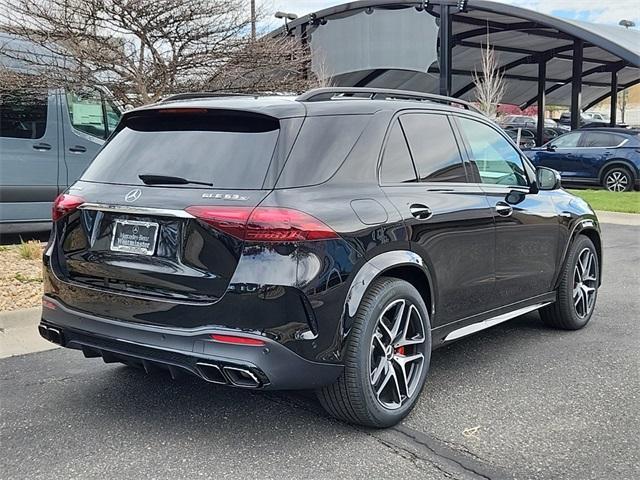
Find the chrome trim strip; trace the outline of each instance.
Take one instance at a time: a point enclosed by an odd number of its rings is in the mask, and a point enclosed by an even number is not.
[[[183,210],[146,207],[139,207],[124,205],[101,204],[95,203],[84,203],[77,208],[84,210],[102,211],[119,213],[134,214],[157,216],[161,216],[181,218],[195,218],[194,216]]]
[[[544,302],[515,310],[501,315],[460,328],[451,332],[445,337],[444,342],[454,340],[491,327],[532,311],[536,310],[551,303],[552,302]]]

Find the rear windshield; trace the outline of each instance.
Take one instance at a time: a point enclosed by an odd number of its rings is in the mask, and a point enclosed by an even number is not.
[[[260,189],[270,164],[279,134],[279,120],[267,116],[242,112],[168,108],[125,117],[118,129],[83,175],[82,180],[91,182],[142,185],[139,175],[177,176],[192,181],[212,183],[215,188]]]

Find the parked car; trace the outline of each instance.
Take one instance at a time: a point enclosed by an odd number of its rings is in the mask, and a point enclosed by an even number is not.
[[[640,139],[638,130],[599,127],[595,128],[575,130],[554,139],[545,145],[525,152],[535,166],[546,166],[559,171],[564,181],[571,184],[600,185],[611,191],[628,191],[640,185]]]
[[[456,99],[392,90],[327,88],[310,91],[297,98],[265,97],[195,98],[169,101],[129,111],[90,167],[55,203],[51,238],[44,257],[44,290],[41,335],[55,343],[110,362],[196,375],[209,382],[253,389],[314,389],[326,411],[345,421],[376,427],[393,426],[413,408],[425,383],[432,349],[536,309],[548,325],[569,330],[583,328],[592,316],[600,283],[601,245],[598,218],[585,202],[560,189],[560,175],[546,167],[535,169],[504,132],[466,103]]]
[[[535,147],[536,143],[537,130],[535,128],[521,128],[521,135],[520,148],[530,148]],[[543,130],[543,143],[547,143],[552,139],[566,132],[558,128],[549,128],[545,127]],[[506,128],[507,132],[511,138],[515,140],[517,137],[518,128]]]
[[[505,132],[515,143],[516,141],[521,149],[533,148],[536,144],[535,138],[535,134],[529,129],[520,129],[520,139],[518,143],[518,139],[518,128],[505,128]]]
[[[583,113],[580,114],[580,126],[586,126],[588,123],[590,126],[599,125],[608,126],[610,121],[599,118],[595,118],[592,114]],[[563,112],[557,122],[559,126],[565,126],[570,128],[571,124],[571,112]]]
[[[51,224],[51,207],[56,196],[77,180],[80,175],[93,159],[110,133],[114,131],[120,116],[120,111],[107,95],[97,90],[89,89],[75,92],[57,90],[41,91],[20,90],[0,93],[0,172],[0,233],[48,230]]]
[[[509,128],[511,127],[516,128],[520,127],[525,128],[529,127],[536,128],[537,123],[537,119],[536,117],[520,115],[508,115],[502,119],[499,123],[504,128]],[[546,127],[555,127],[558,125],[554,120],[546,118],[544,122]]]

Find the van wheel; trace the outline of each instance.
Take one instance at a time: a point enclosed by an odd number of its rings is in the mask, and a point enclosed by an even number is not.
[[[616,166],[607,170],[604,175],[602,185],[608,190],[614,192],[619,192],[630,191],[633,187],[633,178],[631,173],[627,168],[620,166]]]
[[[347,422],[372,427],[388,427],[396,424],[408,414],[415,404],[424,385],[429,366],[431,350],[430,322],[426,306],[419,292],[409,283],[400,279],[382,277],[374,281],[367,291],[360,304],[344,350],[344,372],[335,383],[317,391],[319,401],[330,415]]]
[[[562,273],[555,303],[540,309],[540,316],[544,323],[552,327],[569,330],[575,330],[583,328],[589,321],[593,313],[597,297],[599,282],[599,266],[597,253],[591,239],[581,234],[576,240],[570,251]]]

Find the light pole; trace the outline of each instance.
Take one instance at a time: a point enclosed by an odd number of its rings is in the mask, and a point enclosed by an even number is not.
[[[621,122],[625,124],[625,116],[626,108],[628,100],[628,90],[624,89],[621,93],[620,105],[621,115]],[[623,19],[619,21],[619,25],[624,27],[626,29],[630,28],[635,27],[635,23],[630,20]]]
[[[250,4],[251,8],[251,37],[252,41],[256,41],[256,5],[255,0],[251,0]]]
[[[288,22],[290,20],[294,20],[298,18],[297,14],[287,12],[277,11],[274,16],[279,19],[283,19],[285,27],[286,33],[289,33]]]

